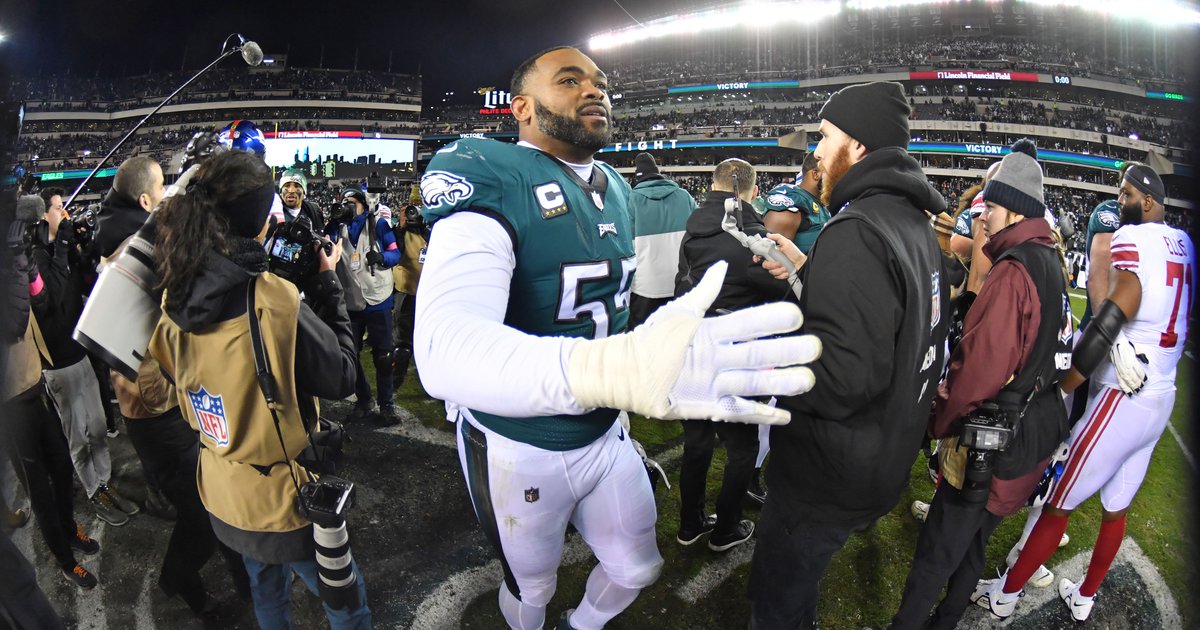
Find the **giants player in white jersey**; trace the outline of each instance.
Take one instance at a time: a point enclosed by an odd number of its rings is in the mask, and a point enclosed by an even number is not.
[[[1072,432],[1066,466],[1020,556],[1003,578],[981,582],[974,601],[1000,618],[1011,616],[1025,581],[1054,551],[1074,509],[1097,492],[1101,494],[1102,523],[1087,572],[1080,584],[1064,578],[1059,584],[1059,593],[1075,620],[1084,622],[1090,613],[1098,587],[1109,569],[1125,534],[1126,512],[1144,478],[1154,448],[1168,421],[1175,401],[1176,366],[1183,352],[1196,272],[1195,250],[1187,233],[1163,224],[1165,191],[1160,177],[1146,165],[1134,164],[1124,174],[1118,198],[1122,227],[1114,234],[1111,244],[1110,292],[1081,337],[1072,356],[1073,371],[1061,385],[1068,392],[1090,373],[1093,377],[1087,410]]]

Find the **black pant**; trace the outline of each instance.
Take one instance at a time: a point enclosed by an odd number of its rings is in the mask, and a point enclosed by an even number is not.
[[[0,627],[7,627],[9,621],[18,629],[33,629],[46,630],[65,629],[65,625],[50,604],[38,585],[34,569],[12,542],[7,535],[0,534],[0,566],[5,567],[0,573]]]
[[[748,590],[751,601],[751,630],[792,630],[796,628],[811,628],[816,626],[820,581],[833,554],[842,548],[851,534],[868,526],[871,521],[829,524],[808,522],[801,514],[788,513],[769,497],[759,519],[756,548],[753,556]]]
[[[907,578],[900,608],[893,619],[891,629],[922,628],[928,620],[931,628],[953,629],[963,615],[983,570],[988,540],[1003,518],[986,511],[986,502],[970,503],[963,500],[961,491],[943,482],[938,488],[919,536],[911,570]],[[929,620],[929,613],[944,585],[948,588],[946,595]]]
[[[73,518],[73,467],[67,442],[60,424],[48,408],[42,393],[43,385],[40,383],[32,389],[4,403],[2,410],[6,439],[15,450],[25,474],[30,501],[41,532],[50,550],[62,568],[70,570],[77,564],[69,543],[76,531],[76,524]]]
[[[700,420],[684,420],[683,424],[684,446],[680,474],[680,527],[687,529],[698,528],[705,515],[705,500],[708,472],[714,448],[714,436],[719,435],[725,445],[727,456],[722,485],[716,504],[717,530],[725,534],[736,528],[741,519],[743,499],[753,474],[758,448],[758,425]]]
[[[630,304],[630,313],[629,317],[628,328],[631,329],[645,322],[648,317],[661,306],[673,298],[668,297],[662,298],[650,298],[631,293]]]
[[[199,497],[196,479],[199,441],[177,407],[160,416],[144,419],[127,419],[126,426],[130,439],[148,476],[152,476],[158,480],[161,489],[177,510],[177,518],[164,556],[162,568],[162,581],[177,590],[200,587],[199,572],[219,544],[213,532],[208,514]],[[228,559],[232,556],[237,567],[242,567],[241,558],[234,552],[221,549]]]
[[[349,313],[353,336],[358,354],[362,351],[364,333],[371,348],[373,362],[376,373],[376,388],[380,406],[392,406],[393,386],[391,356],[393,348],[392,313],[390,309],[374,311],[355,311]],[[355,363],[357,371],[355,393],[360,404],[371,399],[371,388],[361,364],[361,359]]]
[[[105,415],[107,429],[111,431],[116,430],[116,416],[113,406],[115,395],[112,387],[109,367],[101,360],[90,353],[88,357],[98,381],[103,410]]]

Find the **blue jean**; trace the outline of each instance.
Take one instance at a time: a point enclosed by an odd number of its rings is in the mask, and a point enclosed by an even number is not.
[[[290,611],[290,574],[293,570],[304,582],[311,593],[318,594],[318,583],[317,564],[315,560],[273,565],[265,564],[249,557],[242,556],[249,576],[256,618],[262,630],[290,630],[293,626]],[[367,604],[364,579],[352,560],[353,569],[356,575],[360,601],[359,608],[335,610],[323,603],[332,630],[349,629],[368,629],[372,627],[371,614]]]

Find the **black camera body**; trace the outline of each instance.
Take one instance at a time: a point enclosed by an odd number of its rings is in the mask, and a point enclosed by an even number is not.
[[[326,254],[332,254],[332,244],[324,240],[324,236],[314,230],[308,217],[302,214],[294,220],[277,223],[274,229],[268,249],[268,269],[273,273],[302,288],[315,273],[318,261],[317,247],[325,248]]]
[[[968,451],[962,491],[964,500],[973,503],[981,503],[986,501],[990,490],[996,454],[1007,448],[1012,441],[1014,432],[1011,414],[993,401],[986,401],[965,419],[960,436],[960,446],[967,447]]]
[[[319,480],[306,483],[301,487],[297,500],[299,513],[320,527],[327,528],[338,528],[344,525],[344,510],[352,505],[355,492],[354,483],[331,475],[324,475]]]
[[[352,221],[355,215],[356,209],[355,202],[348,200],[338,201],[329,205],[325,212],[327,221],[327,224],[338,225],[344,225]]]

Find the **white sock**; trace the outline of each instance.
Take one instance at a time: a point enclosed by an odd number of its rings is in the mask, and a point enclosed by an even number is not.
[[[641,589],[628,589],[613,583],[601,566],[597,565],[590,574],[583,599],[569,619],[571,627],[577,630],[601,630],[606,623],[626,609],[635,600]]]
[[[515,630],[540,630],[543,626],[545,620],[546,608],[542,606],[533,606],[520,601],[510,592],[506,583],[502,582],[499,589],[499,604],[503,615],[509,627]]]

